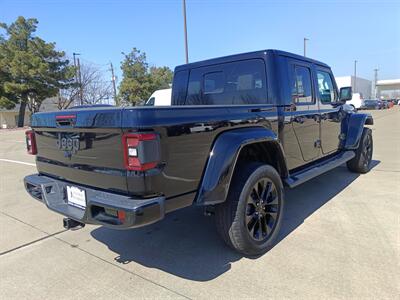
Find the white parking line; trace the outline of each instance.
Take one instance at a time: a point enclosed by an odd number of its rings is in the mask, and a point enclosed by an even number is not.
[[[25,162],[12,160],[6,159],[4,159],[0,158],[0,162],[1,161],[7,162],[20,164],[32,166],[36,166],[36,164],[32,163]]]
[[[3,142],[6,143],[14,143],[12,144],[17,143],[26,143],[26,141],[18,141],[20,140],[12,141],[6,141],[2,140],[2,144]]]

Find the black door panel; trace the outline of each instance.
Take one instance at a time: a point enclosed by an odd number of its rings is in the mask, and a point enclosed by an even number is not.
[[[319,157],[320,153],[320,149],[317,147],[316,143],[319,139],[319,113],[318,109],[309,110],[309,106],[299,106],[295,112],[292,121],[292,125],[297,139],[301,149],[302,156],[304,161],[309,161]]]
[[[333,105],[338,99],[337,89],[330,70],[318,68],[316,70],[316,84],[321,116],[321,141],[322,151],[325,156],[338,150],[339,146],[341,129],[341,119],[340,106]]]
[[[319,145],[320,135],[319,112],[318,105],[316,102],[313,80],[312,79],[312,65],[299,61],[293,60],[289,66],[291,77],[291,83],[290,85],[292,102],[291,111],[291,122],[293,130],[301,151],[301,158],[304,163],[316,159],[320,157],[320,149]]]

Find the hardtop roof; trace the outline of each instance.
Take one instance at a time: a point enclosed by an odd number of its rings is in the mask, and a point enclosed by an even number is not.
[[[293,53],[287,52],[280,50],[270,49],[262,50],[231,55],[215,58],[205,60],[191,63],[177,66],[174,72],[190,69],[211,65],[236,61],[241,60],[256,58],[265,58],[268,53],[271,53],[278,56],[282,56],[289,57],[316,64],[324,67],[331,68],[327,64],[310,58],[298,55]]]

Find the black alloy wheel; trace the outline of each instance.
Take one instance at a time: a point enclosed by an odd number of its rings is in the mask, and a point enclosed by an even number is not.
[[[215,217],[218,232],[226,243],[235,250],[243,254],[250,256],[256,256],[264,253],[273,247],[278,239],[279,233],[283,218],[284,208],[284,193],[283,184],[279,174],[273,166],[256,162],[243,162],[235,169],[235,173],[231,181],[229,192],[226,201],[215,206]]]
[[[363,160],[362,158],[364,168],[368,168],[371,162],[372,158],[372,154],[373,150],[372,145],[372,135],[366,135],[366,137],[363,142],[363,148],[361,153]]]
[[[355,157],[351,159],[351,160],[347,162],[347,166],[350,171],[357,173],[367,173],[370,169],[372,160],[373,152],[373,143],[372,130],[369,128],[364,128],[360,140],[358,148],[355,151]]]
[[[276,188],[273,182],[268,178],[262,178],[253,187],[251,192],[247,200],[247,207],[245,213],[245,220],[249,235],[255,240],[259,242],[262,242],[269,238],[276,225],[276,222],[278,218],[280,201],[279,200]]]

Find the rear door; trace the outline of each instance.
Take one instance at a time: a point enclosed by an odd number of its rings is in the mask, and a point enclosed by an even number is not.
[[[334,79],[330,69],[316,66],[316,83],[317,93],[321,117],[321,139],[322,151],[325,156],[338,150],[340,141],[341,123],[343,116],[340,110],[340,106],[335,105],[338,100],[338,93]]]
[[[318,106],[316,102],[315,92],[313,87],[312,72],[311,65],[301,61],[293,60],[289,63],[292,79],[291,78],[292,99],[292,116],[291,121],[295,135],[300,146],[302,158],[304,162],[308,162],[320,157],[320,146],[319,142],[320,138],[319,119],[319,113]]]

